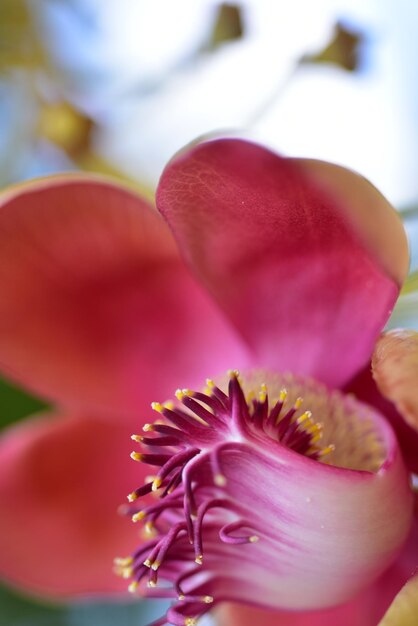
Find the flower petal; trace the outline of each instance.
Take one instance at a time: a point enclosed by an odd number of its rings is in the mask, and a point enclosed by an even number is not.
[[[388,317],[407,269],[406,238],[399,218],[379,192],[360,176],[337,166],[308,160],[284,159],[257,145],[233,138],[207,142],[193,147],[174,158],[162,175],[157,194],[157,205],[170,224],[187,259],[256,353],[262,366],[312,375],[332,385],[340,385],[367,361],[376,338]]]
[[[397,596],[381,622],[380,621],[379,626],[413,626],[417,623],[418,611],[418,575],[415,575],[404,587]]]
[[[347,626],[375,626],[384,613],[399,590],[411,574],[417,562],[418,536],[418,524],[416,524],[409,539],[396,563],[373,584],[350,601],[342,605],[324,610],[299,612],[291,611],[275,611],[235,604],[226,605],[219,610],[217,614],[219,626],[252,626],[257,623],[266,626],[326,626],[330,625]],[[382,621],[378,626],[415,626],[415,622],[388,622]],[[408,589],[409,593],[405,600],[405,610],[409,609],[408,602],[413,602],[417,599],[412,595],[415,582]]]
[[[122,591],[125,587],[112,570],[113,558],[130,545],[136,536],[130,523],[117,513],[117,509],[133,482],[140,482],[142,469],[129,460],[130,440],[126,425],[112,425],[108,420],[86,419],[81,416],[49,416],[35,417],[10,429],[0,441],[0,461],[2,469],[0,477],[0,572],[4,579],[33,593],[54,596],[62,596]]]
[[[406,464],[410,471],[418,473],[418,432],[410,426],[408,424],[399,413],[393,403],[382,396],[372,376],[370,363],[350,381],[345,388],[345,393],[353,393],[361,400],[377,408],[382,415],[390,422],[396,434]]]
[[[411,330],[393,330],[383,335],[377,343],[372,361],[373,375],[382,394],[392,401],[411,427],[418,431],[418,391],[417,387],[418,375],[418,333]]]
[[[41,393],[71,407],[85,407],[122,414],[134,411],[145,395],[148,401],[162,399],[178,384],[175,374],[188,384],[229,366],[241,351],[229,328],[208,297],[195,282],[180,258],[169,230],[157,212],[130,191],[104,179],[77,175],[40,180],[8,192],[0,202],[0,364],[13,378]]]

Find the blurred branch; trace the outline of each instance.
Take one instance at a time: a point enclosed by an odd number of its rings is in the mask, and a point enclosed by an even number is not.
[[[26,0],[0,0],[0,72],[7,72],[12,69],[21,68],[27,68],[32,69],[44,64],[46,60],[46,56],[44,52],[34,24],[31,13],[27,5]]]
[[[361,66],[361,47],[364,42],[364,34],[357,30],[349,29],[340,22],[336,22],[331,39],[326,46],[316,53],[303,55],[300,60],[300,64],[321,64],[325,63],[335,65],[347,71],[356,71]]]
[[[221,44],[243,38],[244,30],[242,15],[242,10],[240,6],[235,4],[223,3],[218,7],[214,25],[208,42],[202,51],[211,51],[216,50]]]

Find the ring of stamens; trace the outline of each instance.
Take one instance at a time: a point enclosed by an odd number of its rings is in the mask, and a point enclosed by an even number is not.
[[[226,494],[227,478],[222,471],[222,455],[231,450],[237,450],[249,440],[262,445],[267,439],[316,461],[325,462],[335,454],[335,444],[323,435],[326,429],[337,435],[337,429],[329,426],[322,398],[326,398],[337,419],[345,420],[344,406],[341,394],[329,392],[288,376],[289,385],[280,385],[274,394],[264,382],[241,381],[238,371],[229,371],[227,384],[221,385],[208,378],[204,392],[178,389],[175,394],[177,402],[152,403],[152,409],[160,415],[158,420],[143,427],[144,435],[132,435],[132,439],[141,445],[141,452],[135,451],[130,454],[133,460],[151,465],[157,473],[128,495],[128,504],[120,508],[122,513],[131,515],[133,522],[141,522],[149,539],[130,557],[115,560],[115,571],[123,577],[132,579],[128,589],[137,593],[143,580],[151,590],[157,586],[159,571],[168,559],[188,559],[200,567],[204,561],[203,528],[210,528],[212,533],[216,525],[219,540],[225,544],[254,544],[260,539],[259,529],[251,527],[251,521],[244,518],[239,503]],[[178,590],[178,604],[172,609],[180,611],[180,621],[183,608],[190,605],[196,615],[184,617],[183,624],[192,624],[215,599],[209,594],[184,593],[179,578],[175,583]],[[357,420],[349,416],[356,428],[374,434],[367,417]],[[372,447],[375,453],[373,463],[377,466],[384,455],[383,445],[377,438]],[[313,406],[307,409],[299,388],[306,389]],[[313,407],[320,408],[319,422],[313,414]],[[224,511],[222,520],[219,511]]]

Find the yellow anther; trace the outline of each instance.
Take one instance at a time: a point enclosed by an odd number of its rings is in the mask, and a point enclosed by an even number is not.
[[[136,452],[132,452],[130,456],[133,460],[141,462],[143,458],[143,455],[140,453]]]
[[[129,502],[132,502],[136,500],[138,496],[137,495],[135,492],[131,492],[133,493],[128,494],[127,498]]]
[[[149,535],[153,535],[155,531],[155,529],[153,524],[151,521],[147,521],[144,526],[144,528],[145,532]]]
[[[143,431],[148,432],[153,431],[153,424],[147,423],[143,426]]]
[[[333,444],[331,444],[329,445],[318,452],[318,456],[321,457],[322,457],[334,451],[335,449],[335,445]]]
[[[164,409],[164,405],[158,402],[152,402],[151,405],[152,410],[153,410],[157,412],[162,413]]]
[[[229,378],[234,378],[238,379],[240,375],[240,374],[238,370],[234,370],[230,369],[232,370],[228,370],[227,375],[228,373]]]
[[[167,400],[169,401],[164,402],[164,408],[166,408],[170,410],[173,410],[175,408],[175,404],[171,400]]]
[[[137,522],[142,520],[147,515],[142,511],[140,511],[136,513],[132,516],[132,521],[136,523]]]
[[[133,568],[129,566],[129,567],[122,568],[121,573],[122,578],[127,579],[129,579],[133,574]]]
[[[196,619],[191,617],[186,617],[184,621],[185,626],[195,626],[197,625],[197,621]]]
[[[299,397],[295,400],[294,407],[295,409],[299,409],[303,402],[303,398]]]
[[[212,596],[208,595],[204,596],[202,596],[201,599],[204,603],[209,604],[213,603],[214,599]]]
[[[305,411],[303,414],[298,417],[296,421],[297,421],[298,424],[301,424],[307,420],[310,420],[311,416],[312,418],[312,413],[309,411]]]
[[[264,383],[261,385],[261,389],[259,393],[259,398],[260,402],[264,403],[266,401],[267,395],[267,387]]]
[[[157,583],[155,581],[151,580],[149,580],[147,584],[147,586],[151,588],[155,588],[157,585]]]
[[[162,483],[162,479],[158,477],[157,477],[153,480],[152,487],[152,491],[155,492],[160,488]]]
[[[256,535],[254,535],[249,537],[249,542],[251,543],[255,543],[259,541],[259,537]]]
[[[206,385],[209,389],[213,389],[215,386],[215,384],[213,380],[208,378],[207,380],[206,378]]]
[[[175,393],[176,398],[180,401],[185,397],[192,397],[194,392],[189,389],[177,389]]]
[[[179,596],[178,594],[178,599],[179,601],[183,601],[185,600],[185,596],[184,594],[180,594]]]
[[[150,569],[153,563],[148,557],[144,562],[143,564]]]
[[[137,581],[132,581],[128,587],[128,591],[131,593],[135,593],[137,590],[139,585]]]
[[[116,557],[114,560],[114,565],[120,567],[125,567],[130,566],[133,562],[133,558],[131,557]]]
[[[214,476],[214,480],[215,484],[219,487],[225,487],[227,483],[227,479],[226,478],[223,474],[219,473]]]
[[[279,396],[279,400],[282,404],[286,399],[288,394],[287,390],[283,388],[280,392]]]
[[[313,444],[319,441],[323,437],[323,433],[322,432],[318,432],[318,433],[314,435],[311,439],[311,444]]]
[[[321,423],[314,423],[306,429],[306,432],[309,434],[315,434],[319,432],[323,429],[323,424]]]
[[[196,556],[195,560],[196,564],[201,565],[202,565],[203,561],[203,555],[200,555]]]
[[[151,566],[151,570],[152,569],[155,571],[157,571],[161,564],[162,563],[156,560]]]
[[[143,437],[141,435],[133,434],[132,436],[131,434],[131,439],[136,442],[139,443],[141,443],[143,441]]]

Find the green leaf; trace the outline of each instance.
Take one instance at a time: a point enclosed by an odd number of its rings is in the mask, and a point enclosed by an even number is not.
[[[0,623],[9,626],[121,626],[145,626],[165,613],[168,603],[157,601],[132,601],[128,602],[96,601],[88,601],[62,605],[49,604],[27,598],[17,592],[4,587],[0,587]]]
[[[9,382],[4,379],[0,379],[0,429],[25,417],[31,414],[49,407],[46,402],[29,394],[14,384]]]

